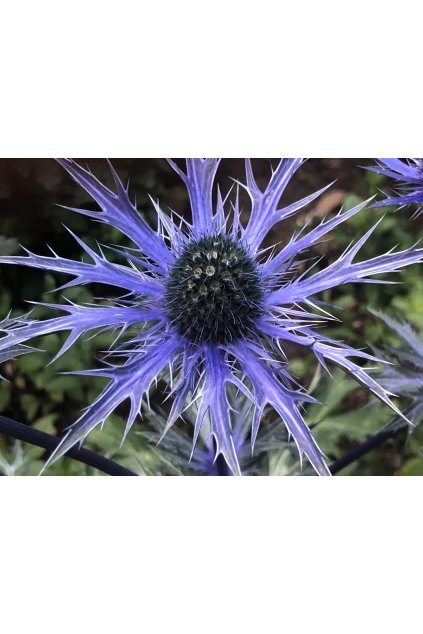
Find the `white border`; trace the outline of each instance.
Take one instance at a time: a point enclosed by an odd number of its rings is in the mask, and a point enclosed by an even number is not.
[[[145,631],[150,633],[247,632],[296,631],[301,632],[414,631],[420,608],[419,549],[413,538],[421,525],[421,504],[410,504],[409,493],[420,499],[421,479],[417,478],[69,478],[2,478],[1,574],[2,624],[14,625],[11,631],[52,632],[112,632]],[[415,580],[407,568],[418,574]]]
[[[0,129],[1,157],[214,155],[229,156],[421,156],[423,146],[420,103],[421,61],[421,21],[416,18],[415,3],[405,0],[400,5],[378,1],[277,3],[273,1],[150,2],[74,0],[70,3],[18,1],[2,7]],[[420,621],[419,544],[421,480],[417,478],[335,478],[177,479],[47,478],[0,478],[1,631],[56,632],[96,631],[197,632],[303,632],[412,631]]]
[[[2,9],[0,129],[0,155],[4,157],[99,156],[117,157],[198,156],[292,156],[331,157],[420,156],[423,138],[420,103],[420,23],[411,0],[403,0],[400,7],[385,2],[356,0],[352,6],[333,1],[289,3],[218,0],[212,3],[160,0],[154,2],[74,0],[59,6],[54,0],[20,1]]]

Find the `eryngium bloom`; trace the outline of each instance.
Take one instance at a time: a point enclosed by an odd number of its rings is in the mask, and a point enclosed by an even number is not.
[[[418,205],[418,214],[423,203],[423,159],[419,158],[407,159],[407,163],[397,158],[379,158],[377,166],[366,167],[367,169],[391,178],[400,182],[400,188],[395,194],[373,204],[373,207],[378,207],[390,205],[397,205],[401,206],[414,205]]]
[[[69,429],[49,461],[56,459],[107,419],[118,405],[129,398],[130,408],[125,434],[130,430],[153,383],[160,378],[167,380],[173,401],[164,436],[187,407],[194,403],[193,451],[203,424],[207,424],[216,446],[216,456],[222,455],[233,474],[242,474],[233,430],[234,408],[228,394],[236,388],[251,405],[251,444],[254,448],[264,408],[269,405],[276,410],[296,444],[301,458],[305,455],[319,475],[330,475],[323,456],[300,412],[301,402],[313,402],[288,373],[283,344],[291,341],[310,350],[325,369],[328,362],[339,366],[400,415],[388,392],[351,359],[376,360],[374,356],[324,336],[314,328],[328,319],[328,313],[320,312],[311,298],[320,292],[346,283],[375,281],[373,277],[423,260],[423,249],[410,248],[355,262],[356,256],[373,231],[373,227],[333,263],[319,271],[297,271],[307,251],[333,229],[365,208],[366,202],[322,222],[309,232],[304,228],[276,253],[260,250],[263,240],[272,227],[317,198],[324,189],[286,207],[280,206],[281,197],[291,177],[302,164],[302,159],[281,159],[263,192],[257,185],[250,161],[246,160],[246,183],[237,185],[233,199],[216,192],[216,204],[212,196],[214,180],[219,163],[218,159],[187,159],[185,172],[173,161],[169,161],[188,189],[192,222],[166,213],[152,200],[159,223],[156,231],[141,218],[117,174],[111,167],[117,192],[110,191],[90,172],[70,160],[58,161],[101,207],[99,211],[72,209],[97,221],[112,225],[130,238],[136,248],[120,250],[125,263],[111,263],[102,250],[95,251],[74,235],[92,263],[72,261],[58,256],[38,256],[28,251],[26,256],[0,257],[0,262],[30,266],[71,275],[74,279],[66,285],[102,283],[124,289],[127,294],[108,305],[49,305],[67,314],[42,321],[33,321],[27,316],[15,319],[7,318],[0,327],[4,334],[0,342],[1,360],[27,352],[26,340],[51,332],[70,331],[58,355],[62,354],[82,335],[92,330],[136,327],[136,335],[124,342],[114,344],[105,367],[81,373],[108,378],[109,383],[94,402]],[[248,220],[242,225],[238,186],[244,187],[252,201]]]

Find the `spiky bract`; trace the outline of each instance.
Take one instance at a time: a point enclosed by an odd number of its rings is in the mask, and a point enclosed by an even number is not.
[[[411,205],[417,205],[416,216],[420,213],[423,203],[423,159],[419,158],[412,158],[404,160],[393,158],[379,158],[378,165],[366,167],[370,170],[393,179],[399,183],[400,188],[394,195],[388,196],[383,200],[374,203],[373,207],[380,207],[390,205],[396,205],[401,207]]]

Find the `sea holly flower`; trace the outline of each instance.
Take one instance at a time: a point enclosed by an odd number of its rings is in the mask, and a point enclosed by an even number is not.
[[[122,257],[121,264],[110,261],[103,249],[94,250],[74,235],[91,262],[69,260],[54,253],[50,256],[40,256],[27,251],[27,256],[2,256],[0,263],[18,264],[68,274],[74,278],[65,285],[101,283],[123,289],[124,295],[105,305],[49,304],[50,308],[66,314],[41,321],[26,316],[1,323],[0,359],[27,352],[26,343],[33,337],[66,330],[69,334],[56,358],[65,352],[80,336],[92,331],[121,328],[122,334],[136,326],[136,334],[117,341],[108,353],[105,366],[78,373],[108,378],[109,384],[69,429],[47,464],[57,459],[104,421],[123,401],[130,400],[125,436],[131,428],[153,383],[164,377],[173,403],[161,437],[165,436],[188,407],[194,407],[193,451],[203,430],[209,430],[215,456],[222,455],[232,473],[241,475],[237,433],[243,414],[236,410],[231,395],[234,389],[249,402],[250,445],[254,449],[265,407],[270,406],[279,415],[302,456],[306,456],[319,475],[331,475],[324,458],[301,414],[302,403],[315,401],[295,381],[286,367],[285,344],[291,341],[313,352],[317,362],[327,369],[328,364],[338,365],[401,416],[391,398],[391,393],[375,380],[353,358],[366,362],[378,360],[372,355],[329,338],[316,328],[331,317],[316,305],[315,298],[320,292],[348,283],[382,281],[374,277],[423,260],[423,249],[411,248],[398,252],[391,251],[360,262],[358,252],[371,235],[374,226],[332,263],[317,272],[314,267],[298,272],[310,250],[335,228],[365,209],[366,203],[341,212],[310,230],[304,227],[279,252],[262,249],[262,242],[273,226],[293,215],[324,192],[325,188],[285,207],[281,202],[285,188],[302,163],[302,159],[281,159],[263,190],[257,186],[250,160],[246,160],[246,181],[223,197],[218,188],[213,199],[215,178],[219,163],[218,159],[186,159],[186,170],[169,161],[188,189],[192,221],[164,212],[158,202],[151,200],[159,223],[155,230],[142,219],[116,172],[111,167],[116,191],[109,190],[91,172],[70,160],[58,161],[93,198],[100,210],[71,209],[119,230],[133,242],[133,248],[112,249]],[[247,221],[242,224],[238,188],[244,187],[252,204]]]
[[[373,207],[380,207],[390,205],[397,205],[401,206],[414,205],[418,205],[417,215],[423,203],[423,159],[419,158],[408,159],[405,161],[395,158],[379,158],[377,166],[368,166],[367,169],[391,178],[399,182],[399,189],[395,195],[388,196],[383,200],[373,203]]]

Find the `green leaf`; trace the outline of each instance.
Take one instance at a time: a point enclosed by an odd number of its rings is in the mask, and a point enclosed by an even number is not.
[[[419,458],[412,458],[407,460],[403,466],[401,471],[401,475],[408,476],[423,476],[423,461]]]
[[[4,256],[8,255],[12,255],[16,254],[19,250],[19,245],[18,241],[14,238],[7,238],[1,235],[0,236],[0,255]]]
[[[25,413],[25,417],[28,422],[32,422],[34,420],[35,416],[38,411],[40,406],[40,402],[38,398],[32,394],[28,393],[23,393],[20,398],[23,409]]]

